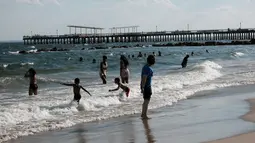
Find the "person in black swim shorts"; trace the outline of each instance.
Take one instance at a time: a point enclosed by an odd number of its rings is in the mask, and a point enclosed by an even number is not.
[[[141,91],[143,94],[144,102],[143,102],[141,118],[144,119],[148,119],[147,115],[148,105],[149,104],[152,93],[151,84],[151,80],[153,76],[153,71],[151,67],[151,66],[155,64],[155,56],[153,55],[149,55],[147,59],[147,64],[143,67],[141,75]]]
[[[87,90],[80,85],[79,86],[80,80],[81,79],[77,78],[74,80],[74,84],[70,84],[62,83],[60,84],[68,86],[73,86],[74,99],[73,100],[78,102],[78,105],[81,98],[80,89],[82,89],[86,92],[91,96],[92,96]]]

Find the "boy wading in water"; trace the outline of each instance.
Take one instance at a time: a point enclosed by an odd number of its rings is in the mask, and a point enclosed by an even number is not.
[[[80,85],[79,86],[80,80],[79,78],[75,78],[74,83],[75,84],[71,84],[61,83],[63,85],[69,86],[73,86],[74,99],[73,100],[78,102],[78,105],[81,98],[80,89],[82,89],[86,92],[91,96],[92,96],[87,90]]]
[[[36,79],[36,71],[32,68],[31,68],[25,73],[24,77],[28,77],[30,79],[29,94],[30,96],[34,94],[35,95],[37,95],[37,91],[38,87]]]
[[[118,89],[120,88],[125,92],[127,97],[129,96],[130,88],[124,85],[120,82],[120,78],[115,78],[115,80],[114,81],[116,85],[117,83],[118,87],[115,89],[109,90],[109,92],[120,90]]]
[[[147,59],[147,64],[142,68],[141,79],[141,91],[143,94],[144,101],[142,107],[142,111],[141,118],[144,119],[149,119],[147,115],[148,105],[149,104],[152,93],[151,84],[151,80],[153,75],[153,71],[151,67],[151,66],[155,64],[155,56],[151,55],[149,55]]]

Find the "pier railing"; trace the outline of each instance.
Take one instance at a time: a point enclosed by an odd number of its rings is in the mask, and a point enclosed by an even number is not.
[[[39,35],[23,36],[24,44],[73,44],[96,43],[105,43],[128,42],[155,42],[178,41],[188,41],[223,40],[247,40],[255,38],[255,28],[248,28],[244,29],[223,29],[201,30],[187,30],[165,31],[143,32],[117,33],[90,33],[76,34],[54,35]]]

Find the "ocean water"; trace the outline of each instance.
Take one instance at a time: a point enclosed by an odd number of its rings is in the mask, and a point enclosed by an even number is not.
[[[88,46],[74,45],[66,46],[71,51],[53,52],[45,52],[35,53],[39,46],[27,46],[20,43],[0,43],[0,142],[45,131],[60,129],[69,127],[81,123],[102,120],[141,112],[141,105],[143,101],[139,86],[141,70],[146,61],[145,57],[141,58],[137,58],[138,52],[149,54],[161,52],[162,56],[156,56],[156,63],[153,67],[154,75],[152,83],[153,87],[153,94],[149,108],[154,109],[170,105],[191,96],[194,96],[196,92],[232,86],[246,85],[255,83],[255,65],[254,56],[255,51],[253,45],[245,46],[221,46],[199,47],[150,47],[152,46],[114,49],[98,49],[88,50]],[[129,58],[131,76],[129,86],[131,90],[129,97],[121,96],[123,94],[121,90],[114,92],[108,92],[109,89],[117,88],[112,79],[119,76],[119,58],[121,54],[128,55],[135,55],[135,58]],[[91,97],[81,90],[82,98],[79,106],[72,102],[73,97],[72,88],[67,86],[60,85],[59,82],[72,83],[77,76],[81,80],[81,84],[94,96]],[[24,73],[32,66],[37,72],[37,80],[39,88],[37,96],[28,97],[28,91],[29,81],[24,77]],[[99,76],[99,64],[104,54],[108,57],[108,74],[107,78],[108,84],[104,86]],[[187,68],[181,70],[181,63],[186,54],[190,54],[193,50],[195,56],[190,56]],[[30,51],[30,54],[17,54],[21,50]],[[81,56],[84,60],[82,62],[78,61]],[[92,63],[92,58],[96,59],[96,63]],[[210,53],[205,53],[207,49]]]

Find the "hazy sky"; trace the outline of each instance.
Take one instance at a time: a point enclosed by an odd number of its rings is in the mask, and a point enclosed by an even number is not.
[[[22,40],[22,36],[31,34],[56,34],[57,29],[59,34],[68,34],[69,30],[66,26],[70,24],[75,25],[92,26],[106,28],[103,32],[109,32],[109,28],[117,26],[124,26],[139,25],[138,31],[155,31],[157,25],[158,30],[177,30],[187,29],[187,24],[189,24],[190,29],[209,29],[218,28],[216,29],[239,28],[240,22],[242,22],[242,28],[255,28],[255,1],[251,0],[0,0],[0,15],[1,19],[0,24],[0,41],[11,40]]]

